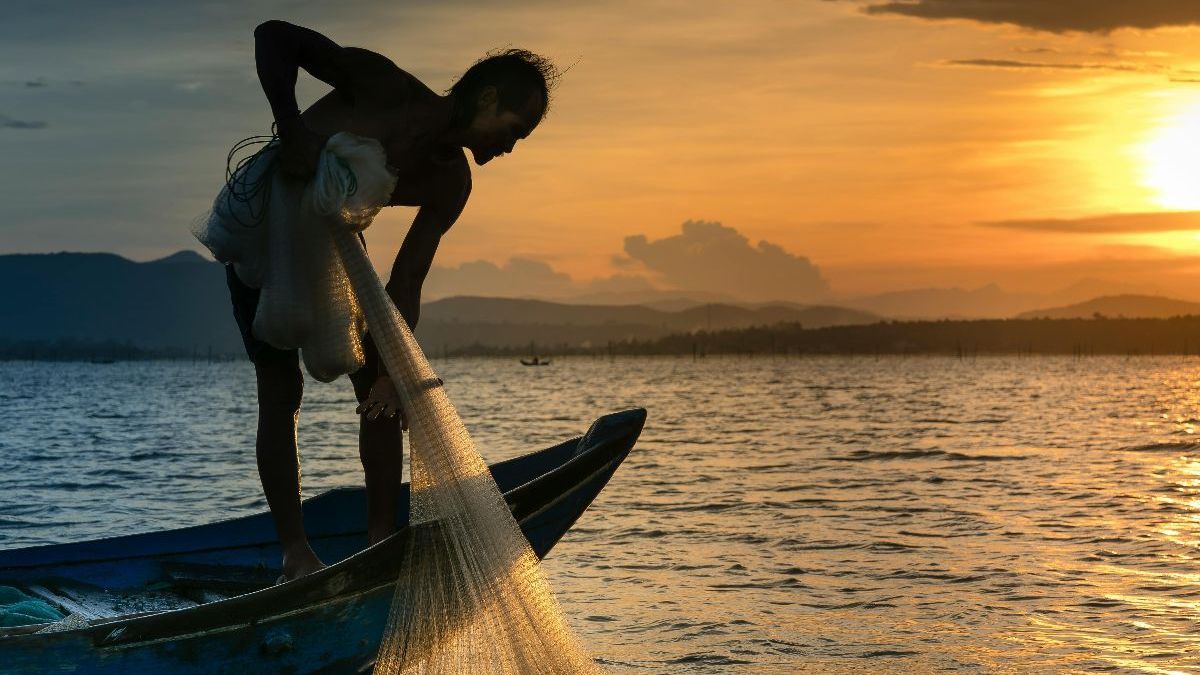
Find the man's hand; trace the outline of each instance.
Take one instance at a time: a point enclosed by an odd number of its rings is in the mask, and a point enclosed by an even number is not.
[[[278,131],[280,137],[279,166],[285,175],[308,180],[315,172],[319,158],[327,140],[324,136],[315,133],[308,129],[299,117],[295,117],[279,124]]]
[[[402,408],[400,398],[390,378],[385,374],[378,377],[366,399],[356,409],[356,413],[362,415],[369,421],[373,421],[382,417],[389,418],[398,416],[402,430],[408,430],[408,424]]]

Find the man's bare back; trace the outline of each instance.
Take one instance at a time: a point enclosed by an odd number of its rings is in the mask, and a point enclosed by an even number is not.
[[[398,175],[397,187],[390,205],[419,206],[438,204],[452,208],[457,201],[465,201],[470,185],[470,168],[462,149],[438,140],[450,126],[449,103],[407,72],[394,67],[381,69],[370,85],[373,89],[394,93],[385,100],[350,101],[334,90],[309,107],[301,116],[305,126],[317,135],[327,137],[342,130],[379,140],[386,150],[389,163]]]

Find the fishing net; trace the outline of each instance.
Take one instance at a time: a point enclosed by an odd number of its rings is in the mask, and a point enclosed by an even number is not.
[[[307,371],[317,380],[328,382],[359,369],[365,361],[361,338],[365,328],[364,320],[332,242],[330,223],[352,232],[365,229],[392,194],[396,178],[386,168],[386,155],[378,142],[342,132],[331,137],[320,157],[313,180],[299,181],[277,170],[277,143],[272,140],[232,171],[208,215],[193,226],[193,233],[222,262],[233,265],[236,275],[248,286],[261,289],[252,327],[254,337],[281,350],[299,349]]]
[[[534,554],[449,398],[407,325],[385,291],[355,232],[374,212],[342,213],[352,226],[332,227],[333,244],[388,372],[402,398],[409,425],[412,479],[410,524],[433,523],[436,536],[422,537],[406,552],[375,669],[376,673],[471,674],[561,673],[565,675],[601,672],[567,625]],[[349,191],[348,181],[318,175],[318,183]],[[321,207],[331,213],[335,199]]]

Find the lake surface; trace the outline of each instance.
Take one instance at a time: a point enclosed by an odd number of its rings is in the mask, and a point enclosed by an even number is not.
[[[455,359],[434,361],[485,459],[498,461],[581,434],[600,413],[640,405],[650,412],[642,440],[596,502],[544,563],[554,590],[591,651],[617,672],[678,673],[974,670],[1188,672],[1200,666],[1200,444],[1192,439],[1200,418],[1200,358],[1048,358],[1028,358],[558,359],[548,368],[524,368],[510,359]],[[265,509],[254,466],[255,399],[252,367],[245,363],[156,362],[101,364],[0,363],[0,549],[205,523]],[[299,431],[306,495],[361,482],[352,391],[345,379],[333,384],[308,383]]]

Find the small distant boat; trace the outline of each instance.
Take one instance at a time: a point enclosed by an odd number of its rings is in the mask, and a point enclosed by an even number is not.
[[[521,359],[520,362],[525,366],[547,366],[551,364],[551,359],[542,359],[535,355],[532,359]]]
[[[269,512],[195,527],[91,541],[0,551],[0,585],[13,586],[83,620],[81,625],[37,624],[0,629],[0,672],[67,672],[96,674],[167,673],[364,672],[372,667],[397,583],[405,583],[404,552],[408,547],[433,545],[438,532],[437,523],[408,524],[409,484],[404,484],[400,499],[401,530],[369,549],[362,521],[367,508],[364,488],[339,488],[303,502],[311,543],[321,557],[336,564],[295,580],[273,586],[280,554]],[[587,509],[634,445],[645,421],[645,409],[632,409],[600,417],[584,436],[488,467],[537,557],[543,557]]]

